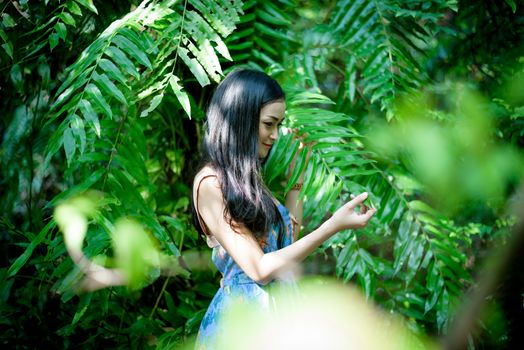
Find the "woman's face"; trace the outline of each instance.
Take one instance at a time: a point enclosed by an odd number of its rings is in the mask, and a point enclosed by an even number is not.
[[[266,104],[262,108],[260,114],[258,147],[259,151],[259,158],[265,158],[268,154],[272,146],[278,137],[278,130],[284,118],[285,110],[285,101],[277,101]]]

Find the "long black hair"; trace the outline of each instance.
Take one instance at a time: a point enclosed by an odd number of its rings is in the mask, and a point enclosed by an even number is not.
[[[260,114],[261,108],[266,104],[284,100],[285,95],[281,87],[275,80],[264,73],[259,71],[244,69],[239,69],[231,72],[218,86],[208,106],[205,133],[202,148],[202,158],[200,169],[207,164],[213,167],[217,173],[225,204],[224,216],[234,228],[238,225],[243,225],[253,232],[256,238],[263,239],[269,228],[277,224],[283,229],[283,220],[270,192],[263,182],[261,175],[261,162],[259,158],[258,141]],[[193,204],[193,221],[198,231],[203,234],[195,209]]]

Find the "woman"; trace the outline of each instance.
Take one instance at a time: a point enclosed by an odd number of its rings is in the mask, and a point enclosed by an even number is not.
[[[366,193],[360,194],[336,211],[332,217],[315,230],[299,240],[295,241],[302,218],[302,203],[297,199],[301,184],[296,185],[286,196],[286,207],[279,203],[265,186],[261,176],[261,163],[267,156],[278,135],[278,129],[284,118],[285,110],[285,95],[277,82],[262,72],[243,69],[231,72],[217,88],[210,103],[207,114],[207,126],[203,144],[203,164],[193,180],[193,215],[196,229],[206,237],[208,245],[213,249],[212,259],[223,276],[221,286],[210,305],[201,324],[197,341],[197,348],[208,348],[214,346],[219,328],[218,323],[222,312],[228,308],[234,296],[263,308],[267,306],[269,300],[265,285],[278,280],[316,249],[324,241],[341,230],[364,227],[376,211],[360,204],[368,197]],[[355,208],[360,205],[362,210],[356,213]]]

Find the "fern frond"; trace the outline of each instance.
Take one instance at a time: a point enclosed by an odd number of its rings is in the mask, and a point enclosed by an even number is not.
[[[145,98],[150,98],[148,106],[141,111],[141,116],[146,116],[159,106],[169,85],[186,112],[190,117],[190,108],[189,99],[180,80],[173,72],[179,56],[203,87],[210,83],[209,77],[216,81],[221,79],[222,72],[216,51],[226,59],[230,59],[227,48],[217,32],[206,21],[217,27],[221,34],[230,33],[242,10],[240,1],[235,2],[236,8],[229,7],[221,11],[213,4],[213,16],[227,13],[226,17],[211,21],[211,12],[204,8],[206,20],[194,11],[183,11],[182,15],[165,5],[170,3],[159,3],[144,1],[139,7],[121,19],[114,22],[81,54],[79,58],[66,72],[67,77],[57,91],[57,98],[51,109],[49,123],[67,113],[64,123],[70,123],[74,115],[82,117],[86,124],[92,127],[96,134],[100,135],[100,118],[111,118],[120,116],[131,105]],[[68,128],[62,138],[55,139],[48,149],[48,160],[58,148],[56,143],[63,144],[67,149],[67,154],[71,156],[75,153],[76,143]],[[150,33],[161,33],[157,40],[153,40]],[[201,8],[202,3],[197,1],[195,7]],[[143,31],[142,26],[150,29]],[[178,5],[171,4],[174,9]]]
[[[158,176],[150,177],[150,146],[143,136],[150,130],[159,128],[148,124],[166,121],[160,116],[164,97],[173,107],[177,102],[189,117],[194,109],[198,115],[202,113],[198,108],[191,108],[194,98],[185,90],[183,82],[195,78],[205,85],[211,80],[220,81],[222,72],[218,56],[231,59],[221,36],[234,29],[242,4],[236,0],[233,8],[230,2],[221,2],[222,12],[216,6],[204,15],[194,11],[187,11],[175,1],[156,2],[144,1],[135,10],[106,28],[67,70],[48,117],[47,124],[58,124],[47,146],[46,162],[63,147],[68,163],[67,175],[71,186],[48,203],[49,208],[61,201],[89,190],[105,193],[99,216],[95,219],[94,237],[111,233],[111,223],[123,216],[130,216],[143,225],[156,239],[165,251],[175,256],[180,254],[173,234],[162,225],[160,219],[170,209],[163,208],[157,213]],[[95,254],[100,254],[109,247],[109,241],[100,241]],[[174,136],[176,120],[169,109],[170,121]],[[62,289],[70,285],[67,276],[59,282]],[[187,76],[182,80],[181,67],[187,67]],[[74,174],[89,174],[82,179]],[[227,17],[215,18],[226,13]],[[151,118],[139,118],[148,114]],[[86,7],[92,3],[84,1]]]
[[[155,67],[159,67],[145,83],[145,88],[137,95],[141,99],[155,93],[156,95],[151,101],[149,106],[141,115],[145,116],[154,110],[161,102],[169,84],[186,112],[190,114],[189,99],[180,83],[181,79],[173,74],[174,69],[178,62],[178,57],[182,60],[202,87],[210,84],[212,80],[219,83],[223,74],[218,55],[219,54],[227,60],[232,60],[229,52],[221,37],[229,35],[234,28],[239,15],[242,11],[242,3],[236,0],[233,6],[226,2],[212,3],[196,1],[191,3],[200,13],[185,8],[180,9],[181,14],[175,12],[166,17],[165,21],[157,23],[156,29],[160,35],[156,44],[159,48],[159,53],[156,57]]]
[[[247,1],[243,7],[244,16],[240,16],[239,27],[232,35],[227,38],[226,42],[235,63],[249,66],[256,69],[264,70],[265,67],[270,67],[274,71],[278,71],[283,69],[282,64],[285,50],[285,46],[296,41],[293,33],[287,30],[291,24],[291,20],[286,10],[286,6],[279,6],[273,2],[269,1]],[[279,48],[275,47],[274,42],[279,42]]]
[[[388,118],[391,118],[392,102],[398,94],[416,89],[429,80],[425,69],[418,64],[420,57],[424,57],[424,51],[429,46],[434,31],[438,28],[437,23],[444,13],[444,9],[450,5],[439,0],[429,5],[422,2],[412,2],[408,4],[395,1],[357,0],[359,1],[338,1],[329,25],[335,33],[340,46],[347,53],[345,75],[348,80],[345,95],[353,100],[355,95],[356,85],[370,103],[378,103],[382,110],[388,111]],[[359,81],[355,80],[356,73],[361,77]],[[430,8],[436,8],[433,13]]]
[[[413,194],[422,189],[416,186],[416,181],[405,174],[402,183],[398,174],[391,174],[379,168],[374,154],[363,147],[360,140],[362,136],[349,124],[352,118],[342,113],[338,113],[317,107],[332,105],[332,101],[319,93],[303,93],[290,96],[286,120],[289,128],[299,128],[300,132],[308,135],[306,141],[316,141],[311,159],[304,177],[304,184],[300,196],[305,199],[304,215],[309,220],[306,225],[311,230],[325,220],[325,215],[347,201],[349,193],[369,192],[371,201],[378,207],[377,217],[367,229],[362,239],[354,235],[338,234],[334,240],[326,243],[324,247],[343,247],[334,249],[337,260],[336,273],[343,281],[356,280],[365,291],[367,296],[375,298],[374,286],[391,289],[391,293],[396,294],[403,290],[417,289],[413,296],[399,302],[397,308],[409,316],[423,321],[429,311],[441,327],[447,322],[450,304],[460,295],[464,284],[472,280],[465,266],[465,256],[460,249],[471,244],[453,233],[457,230],[444,216],[419,199],[413,200]],[[295,174],[288,174],[291,180],[283,186],[277,180],[281,179],[298,148],[298,140],[290,133],[280,135],[266,163],[265,179],[273,189],[283,194],[293,185],[299,170],[295,169]],[[393,262],[371,253],[385,250],[394,257]],[[409,299],[414,304],[407,308],[401,303]],[[383,278],[391,280],[384,284]]]

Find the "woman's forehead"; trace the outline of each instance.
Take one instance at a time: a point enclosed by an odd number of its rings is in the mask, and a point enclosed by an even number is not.
[[[285,108],[285,102],[283,101],[275,101],[277,102],[272,102],[267,104],[262,107],[261,112],[261,116],[272,116],[280,118],[284,118]]]

